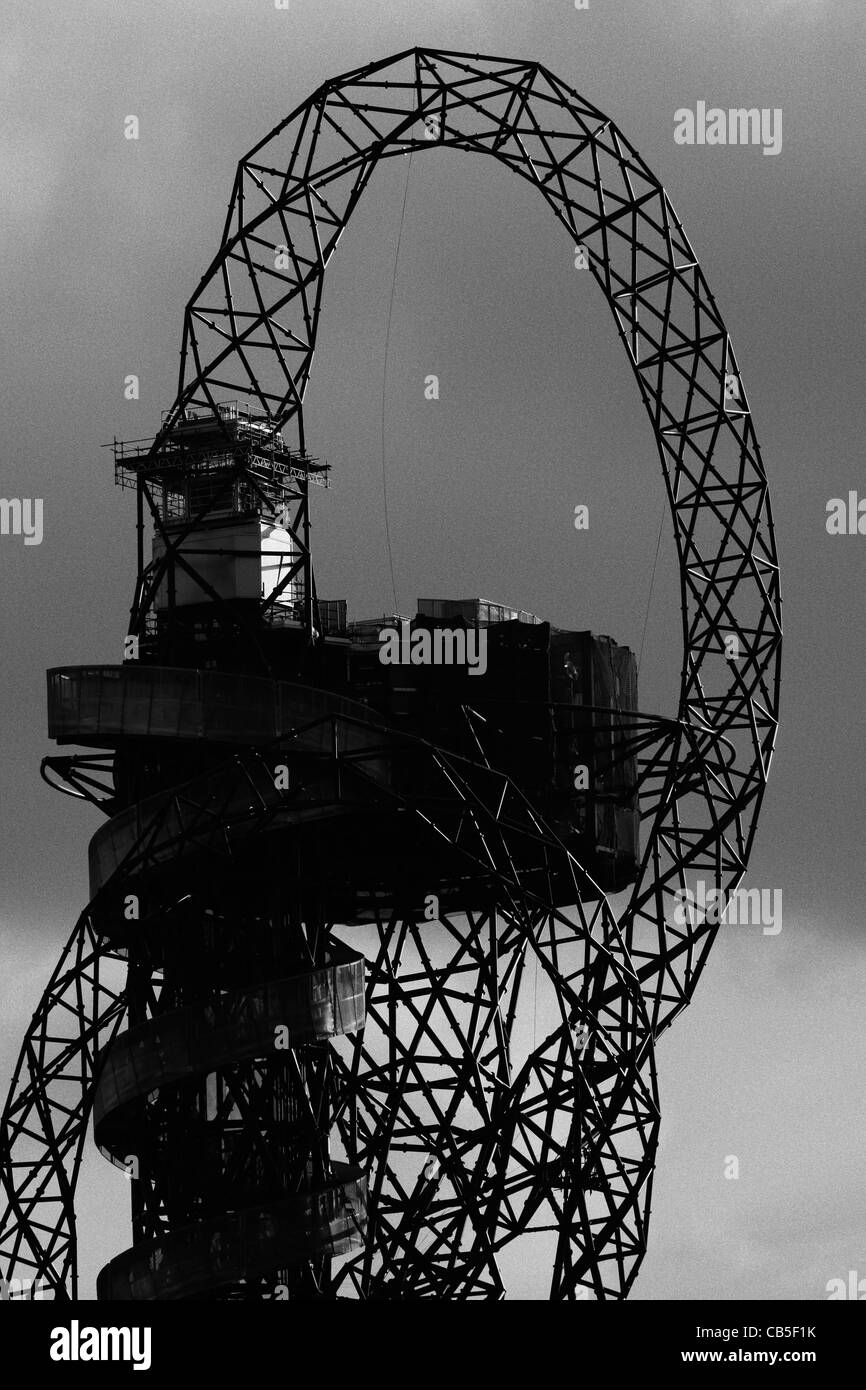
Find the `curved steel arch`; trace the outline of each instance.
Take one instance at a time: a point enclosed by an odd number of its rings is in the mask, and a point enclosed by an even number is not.
[[[735,888],[746,868],[777,729],[781,614],[778,568],[766,476],[731,341],[688,239],[661,184],[613,121],[538,63],[416,48],[327,81],[239,162],[220,249],[185,310],[178,396],[154,447],[155,453],[187,407],[215,408],[221,395],[243,396],[278,426],[295,425],[303,448],[303,399],[315,347],[325,268],[378,160],[440,145],[490,155],[536,186],[571,236],[588,254],[590,272],[607,298],[654,431],[673,519],[680,571],[684,651],[678,715],[682,734],[668,763],[666,790],[655,809],[638,880],[622,922],[657,1032],[688,1002],[719,925],[701,913],[680,924],[682,894],[704,875],[725,895]]]
[[[328,82],[240,162],[220,250],[186,309],[178,396],[153,449],[157,453],[188,406],[215,408],[224,396],[245,396],[278,427],[295,426],[303,448],[302,404],[316,338],[324,268],[378,160],[438,144],[490,154],[537,186],[571,236],[587,250],[591,273],[607,296],[654,430],[673,516],[683,599],[684,656],[678,718],[647,766],[653,799],[644,801],[649,830],[638,880],[618,928],[606,901],[598,909],[625,952],[622,991],[605,1006],[638,1020],[619,1083],[610,1072],[612,1115],[628,1111],[626,1073],[634,1089],[635,1155],[621,1159],[609,1123],[600,1127],[596,1153],[605,1144],[604,1198],[633,1213],[632,1229],[620,1214],[594,1228],[579,1180],[561,1203],[554,1294],[571,1298],[587,1283],[602,1297],[627,1294],[645,1246],[656,1110],[651,1040],[689,1000],[718,926],[704,915],[677,922],[678,893],[703,873],[725,892],[736,885],[747,863],[775,736],[781,631],[778,573],[765,475],[730,340],[693,252],[663,189],[613,123],[538,64],[414,50]],[[80,991],[108,950],[84,917],[73,935],[74,967],[62,962],[31,1028],[3,1119],[2,1181],[12,1201],[0,1229],[3,1259],[44,1275],[59,1298],[74,1290],[75,1246],[72,1201],[83,1130],[92,1100],[95,1039],[120,1023],[125,1000],[111,992],[104,1006],[97,985],[91,1010]],[[568,1089],[580,1071],[573,1042],[556,1029],[525,1065],[526,1096],[518,1087],[498,1118],[514,1149],[534,1147],[534,1109],[555,1094],[559,1109],[576,1104]],[[75,1037],[45,1066],[58,1009],[68,1013],[67,990],[76,990]],[[549,1198],[550,1164],[527,1157],[526,1209]],[[13,1154],[24,1143],[42,1144],[29,1177],[17,1178]],[[491,1249],[514,1234],[528,1218],[514,1216],[488,1241]],[[76,1079],[80,1099],[52,1095],[55,1080]],[[422,1216],[398,1207],[392,1238]],[[357,1052],[353,1064],[356,1087],[359,1066],[375,1077],[377,1062]],[[584,921],[573,937],[587,948],[593,926]],[[533,940],[546,913],[521,928]],[[480,1178],[473,1177],[476,1204],[488,1198]],[[588,1235],[577,1256],[568,1246],[583,1229]],[[617,1275],[607,1284],[600,1271],[614,1259]],[[373,968],[385,978],[392,967],[386,957]],[[557,930],[550,919],[550,951],[558,951]],[[383,1138],[373,1127],[368,1144],[373,1153]],[[582,1153],[567,1158],[580,1174]]]

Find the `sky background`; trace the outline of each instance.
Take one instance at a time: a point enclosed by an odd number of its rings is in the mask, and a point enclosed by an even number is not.
[[[781,732],[746,886],[782,890],[783,930],[773,937],[756,926],[723,927],[692,1005],[657,1046],[663,1119],[648,1251],[633,1296],[639,1299],[825,1298],[827,1280],[866,1273],[864,1181],[864,800],[864,537],[826,534],[826,502],[863,484],[864,82],[866,7],[854,0],[598,0],[581,12],[568,0],[292,0],[286,12],[266,0],[151,0],[145,4],[46,1],[5,14],[0,47],[0,495],[44,498],[43,545],[0,536],[0,649],[3,655],[0,804],[0,1083],[5,1091],[27,1023],[87,894],[86,844],[102,817],[49,791],[37,774],[46,752],[45,669],[64,664],[119,661],[135,574],[134,497],[113,487],[110,441],[152,435],[175,396],[183,308],[218,245],[237,160],[326,78],[417,44],[540,61],[615,120],[668,190],[732,335],[770,480],[786,607]],[[640,648],[664,496],[654,441],[601,294],[574,266],[574,246],[534,190],[491,160],[435,149],[379,166],[330,267],[305,413],[309,448],[333,466],[333,489],[313,499],[319,594],[350,599],[350,616],[365,617],[393,607],[383,520],[381,418],[385,336],[400,210],[409,177],[388,360],[386,461],[397,597],[482,595]],[[664,520],[641,669],[641,708],[674,714],[681,658],[677,584],[670,524]],[[84,1297],[93,1297],[96,1269],[128,1243],[127,1184],[89,1145],[79,1203]],[[783,151],[674,144],[674,111],[702,100],[709,105],[783,108]],[[512,1296],[541,1298],[545,1285],[532,1259],[512,1272]],[[590,505],[590,531],[574,532],[575,503]],[[123,399],[126,374],[140,376],[140,401]],[[427,374],[440,376],[440,401],[424,401]],[[125,115],[139,116],[140,140],[123,139]],[[739,1180],[724,1179],[726,1156],[739,1157]]]

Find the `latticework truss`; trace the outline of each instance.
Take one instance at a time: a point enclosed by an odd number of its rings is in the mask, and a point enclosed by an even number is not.
[[[719,925],[715,916],[678,921],[674,910],[699,877],[730,894],[747,866],[775,738],[781,633],[778,573],[767,484],[743,383],[725,324],[665,190],[613,122],[539,64],[416,49],[328,81],[240,161],[220,248],[185,311],[178,398],[152,448],[155,461],[187,413],[239,398],[305,449],[302,404],[316,342],[325,267],[378,161],[442,146],[491,156],[537,187],[572,241],[584,248],[590,273],[608,301],[656,438],[674,526],[682,592],[683,658],[678,717],[668,721],[632,714],[627,749],[637,760],[643,850],[636,883],[619,920],[521,792],[483,758],[472,764],[381,729],[379,746],[340,737],[352,722],[332,716],[331,752],[304,753],[306,773],[285,793],[275,791],[270,752],[250,748],[200,783],[189,782],[129,813],[96,797],[93,760],[51,760],[50,771],[115,814],[104,829],[114,865],[81,921],[30,1028],[2,1122],[2,1178],[9,1205],[0,1227],[3,1272],[39,1276],[62,1298],[75,1289],[74,1187],[95,1081],[97,1044],[122,1021],[125,1000],[97,982],[97,967],[114,949],[93,925],[105,900],[136,881],[150,884],[151,911],[166,917],[191,895],[165,869],[186,862],[215,875],[276,835],[295,835],[312,817],[409,817],[422,844],[445,846],[478,887],[474,904],[461,913],[441,908],[433,922],[417,907],[381,905],[374,890],[353,929],[366,944],[366,1027],[333,1042],[324,1093],[342,1160],[368,1175],[368,1207],[362,1247],[316,1269],[317,1291],[366,1297],[501,1297],[500,1251],[533,1231],[552,1241],[551,1297],[625,1297],[644,1249],[658,1119],[652,1041],[689,1001]],[[529,969],[548,989],[541,1042],[518,1027],[520,986]],[[572,878],[575,904],[566,910],[543,884]],[[423,773],[424,796],[412,793],[398,766]],[[335,941],[353,939],[337,917],[321,923]],[[137,622],[144,631],[148,587],[140,584]]]

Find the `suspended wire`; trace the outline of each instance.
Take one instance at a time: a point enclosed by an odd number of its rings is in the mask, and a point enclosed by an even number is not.
[[[637,665],[637,675],[640,670],[653,591],[657,564],[667,508],[667,498],[663,499],[657,542],[645,614]]]
[[[381,430],[382,482],[385,529],[391,580],[394,599],[394,610],[395,616],[399,612],[390,529],[387,486],[385,427],[386,397],[390,336],[398,268],[398,263],[404,223],[413,150],[409,150],[407,169],[399,227],[395,251],[392,281],[389,303],[384,353],[381,407]]]

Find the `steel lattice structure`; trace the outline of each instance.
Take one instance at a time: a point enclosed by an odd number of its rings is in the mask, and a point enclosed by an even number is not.
[[[295,1194],[274,1198],[266,1234],[240,1209],[221,1226],[180,1220],[155,1146],[135,1200],[136,1244],[106,1281],[103,1296],[180,1297],[182,1258],[203,1269],[197,1296],[232,1285],[236,1296],[273,1297],[276,1279],[299,1296],[500,1298],[500,1252],[516,1237],[545,1230],[553,1241],[551,1298],[624,1298],[636,1277],[646,1238],[658,1120],[653,1041],[690,1000],[719,924],[697,913],[681,925],[674,909],[700,876],[728,895],[746,869],[776,734],[781,633],[778,571],[766,477],[732,344],[689,242],[662,186],[613,122],[539,64],[416,49],[327,81],[239,163],[221,245],[185,311],[178,397],[139,472],[139,572],[131,631],[144,637],[173,563],[218,607],[220,598],[172,533],[156,496],[184,422],[201,411],[219,423],[226,398],[245,400],[280,443],[282,497],[295,496],[308,628],[316,598],[303,531],[309,470],[301,407],[315,347],[325,267],[379,160],[443,146],[491,156],[536,186],[575,243],[608,302],[655,434],[673,521],[683,600],[683,667],[677,719],[628,715],[624,747],[635,761],[644,847],[628,905],[619,917],[531,799],[495,762],[479,725],[472,760],[394,729],[349,703],[280,692],[280,715],[212,763],[143,798],[111,782],[112,754],[47,760],[52,776],[111,816],[91,844],[92,903],[79,922],[26,1037],[0,1129],[7,1210],[0,1226],[2,1273],[44,1279],[57,1299],[76,1295],[74,1192],[86,1124],[95,1102],[98,1142],[119,1163],[125,1138],[144,1133],[145,1091],[175,1095],[179,1076],[145,1070],[135,1095],[106,1090],[112,1058],[163,1031],[225,1038],[184,1063],[186,1079],[216,1076],[215,1115],[244,1175],[268,1165],[244,1151],[244,1134],[277,1134],[275,1115],[303,1102],[315,1122],[284,1153],[285,1166],[317,1171],[315,1193],[342,1193],[317,1248],[291,1251]],[[351,933],[325,889],[311,899],[305,885],[323,877],[311,826],[339,820],[365,841],[369,874],[354,859],[355,928],[366,923],[366,1000],[362,1012],[315,1027],[279,971],[233,995],[216,976],[212,996],[191,1002],[189,965],[165,945],[171,930],[193,942],[227,941],[241,920],[252,937],[274,921],[304,944],[305,968],[335,1006],[348,997],[336,976],[359,965]],[[79,742],[113,750],[144,731],[128,700],[108,731],[81,716],[87,699],[107,708],[90,675],[76,680]],[[542,973],[554,1028],[520,1060],[515,1021],[526,969]],[[239,899],[278,844],[291,846],[294,902],[244,909]],[[269,1058],[250,1017],[271,1021],[293,1006],[304,1023],[289,1060]],[[427,880],[390,882],[371,845],[387,832],[409,863],[416,843],[428,857]],[[260,458],[234,450],[234,474],[268,500]],[[215,728],[216,687],[195,687],[213,748],[232,740]],[[147,1112],[151,1133],[180,1134],[174,1100]],[[146,504],[164,550],[146,565],[140,538]],[[133,934],[120,926],[128,892],[142,891],[146,909]],[[128,965],[127,987],[106,988],[100,967]],[[424,887],[445,903],[432,924],[419,906]],[[274,787],[273,761],[286,758],[294,769],[287,788]],[[296,449],[282,449],[282,429],[296,431]],[[204,500],[185,536],[216,504]],[[276,689],[264,657],[256,675]]]

